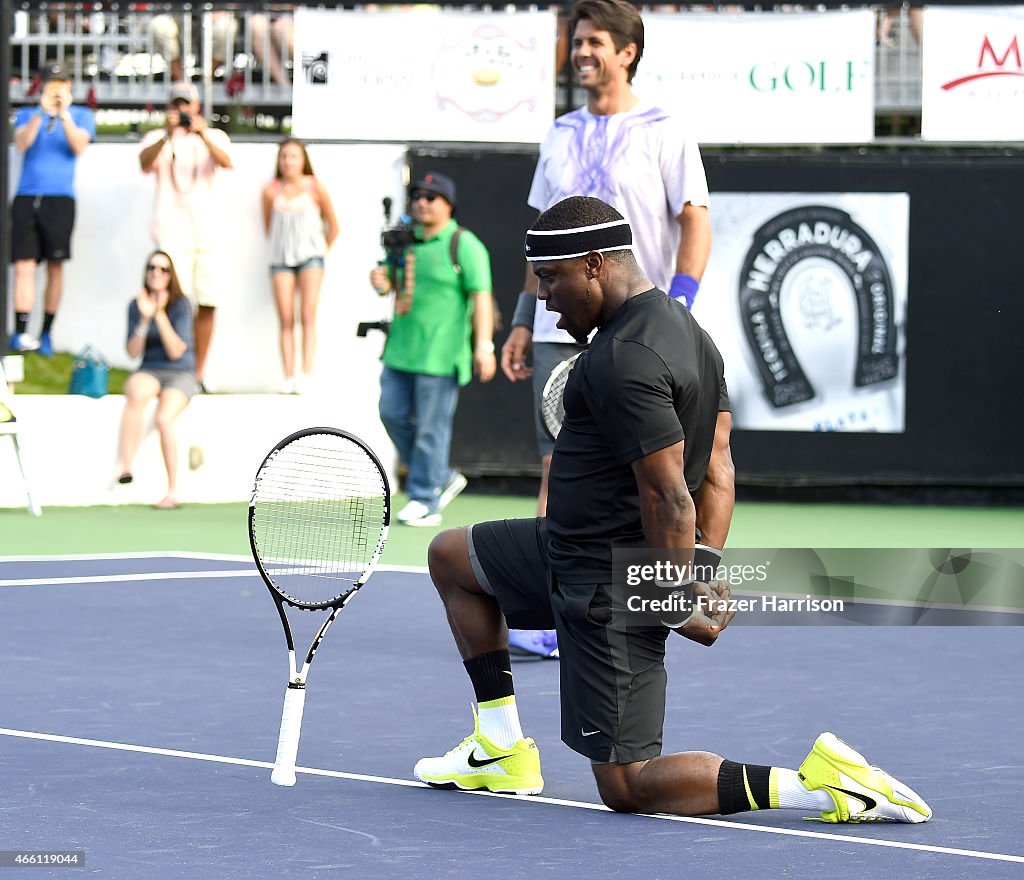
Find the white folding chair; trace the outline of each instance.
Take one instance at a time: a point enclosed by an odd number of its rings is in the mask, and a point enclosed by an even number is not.
[[[41,509],[32,497],[30,484],[24,467],[18,438],[19,424],[14,416],[11,398],[4,374],[2,364],[0,364],[0,407],[0,419],[5,418],[9,412],[11,417],[5,421],[0,421],[0,437],[7,436],[11,438],[27,499],[27,508],[33,516],[41,516]]]

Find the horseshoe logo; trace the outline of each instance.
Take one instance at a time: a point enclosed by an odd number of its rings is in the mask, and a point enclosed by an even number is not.
[[[777,410],[811,400],[818,396],[792,349],[780,308],[781,290],[788,274],[799,271],[804,260],[828,260],[847,278],[857,306],[857,358],[852,384],[859,389],[895,379],[899,370],[892,275],[873,239],[846,212],[830,206],[808,205],[784,211],[758,228],[743,263],[739,288],[740,319],[768,402]]]

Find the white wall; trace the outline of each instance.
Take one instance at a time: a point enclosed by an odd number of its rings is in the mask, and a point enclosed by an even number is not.
[[[154,187],[154,178],[139,171],[137,144],[92,144],[82,156],[77,168],[77,219],[72,245],[73,259],[65,266],[65,294],[52,334],[57,349],[77,352],[88,343],[99,349],[112,365],[133,366],[124,350],[128,304],[140,286],[145,259],[153,246],[149,233]],[[381,336],[359,341],[354,335],[357,322],[386,316],[389,305],[374,294],[367,281],[368,270],[380,256],[381,198],[391,196],[397,206],[404,204],[402,181],[404,149],[393,145],[313,145],[308,148],[315,171],[331,194],[342,232],[328,257],[318,322],[320,354],[314,376],[315,382],[331,384],[350,372],[366,377],[366,368],[380,350]],[[263,392],[276,391],[282,378],[278,347],[277,320],[270,288],[259,192],[273,175],[277,144],[234,144],[232,150],[235,170],[218,174],[218,189],[223,209],[225,284],[207,369],[210,390]],[[44,269],[37,271],[37,297],[31,328],[37,330],[41,321]],[[16,192],[21,157],[11,148],[11,193]]]
[[[394,474],[395,454],[376,412],[377,384],[375,374],[370,374],[364,388],[352,383],[346,393],[313,394],[300,397],[281,395],[202,395],[195,397],[176,424],[179,454],[178,495],[185,502],[248,501],[257,467],[276,442],[294,430],[320,424],[348,429],[369,444],[390,474]],[[164,497],[167,481],[156,430],[148,430],[132,468],[135,480],[129,487],[116,484],[116,457],[123,396],[113,394],[98,400],[76,395],[19,395],[10,400],[18,417],[22,456],[36,503],[46,506],[153,503]],[[0,435],[0,507],[21,507],[27,503],[10,439]],[[189,468],[189,449],[194,446],[202,449],[203,465],[194,471]],[[0,528],[0,556],[17,548],[4,547]],[[152,429],[153,404],[147,414],[147,426]]]
[[[310,395],[300,398],[261,394],[197,396],[180,419],[180,495],[184,501],[247,500],[257,465],[277,440],[300,427],[323,423],[351,430],[369,443],[389,468],[395,456],[378,417],[380,333],[359,340],[354,334],[358,322],[386,317],[390,306],[370,289],[366,275],[380,256],[381,198],[389,195],[398,206],[404,204],[402,177],[405,150],[396,146],[311,145],[310,154],[316,172],[331,193],[342,230],[328,259],[318,321],[320,348]],[[154,180],[138,171],[137,144],[91,144],[77,167],[78,212],[71,260],[65,268],[65,296],[53,331],[56,348],[76,352],[89,343],[99,349],[113,366],[133,367],[124,350],[128,304],[141,282],[143,264],[152,247],[149,232]],[[228,273],[207,369],[208,385],[212,391],[272,392],[282,383],[277,323],[266,262],[259,193],[273,173],[277,144],[245,144],[233,146],[234,171],[220,174]],[[113,487],[118,427],[124,399],[113,395],[98,401],[76,396],[20,396],[14,398],[25,458],[38,501],[44,506],[150,502],[160,499],[166,483],[155,433],[149,432],[134,467],[138,481],[130,487]],[[24,502],[10,441],[0,436],[0,506],[21,506]],[[206,464],[192,473],[187,467],[188,448],[202,446]],[[32,329],[39,328],[44,271],[40,269]],[[20,172],[20,160],[12,166],[12,194]]]

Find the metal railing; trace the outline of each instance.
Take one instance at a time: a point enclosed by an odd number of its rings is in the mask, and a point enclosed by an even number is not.
[[[291,4],[268,4],[258,9],[208,9],[198,12],[180,5],[152,3],[143,11],[112,9],[83,10],[58,4],[15,10],[11,46],[12,55],[10,97],[13,104],[30,100],[38,85],[36,73],[45,62],[59,59],[74,71],[76,99],[88,99],[101,107],[163,106],[171,82],[181,78],[212,83],[212,102],[218,106],[237,98],[254,105],[288,108],[291,102]]]

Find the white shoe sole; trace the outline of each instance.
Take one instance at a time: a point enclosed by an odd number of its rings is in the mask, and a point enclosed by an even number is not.
[[[840,777],[855,798],[857,790],[863,790],[870,795],[876,795],[876,807],[865,817],[914,824],[926,822],[932,818],[931,808],[927,804],[914,790],[879,767],[870,764],[864,756],[847,743],[835,735],[827,732],[819,738],[827,748],[852,764],[866,765],[875,773],[879,775],[892,790],[893,796],[901,801],[915,803],[927,810],[927,816],[902,803],[894,803],[883,792],[861,784],[840,769]]]
[[[455,479],[449,484],[441,494],[438,501],[439,510],[444,510],[457,496],[463,492],[468,484],[468,481],[463,474],[457,474]]]

